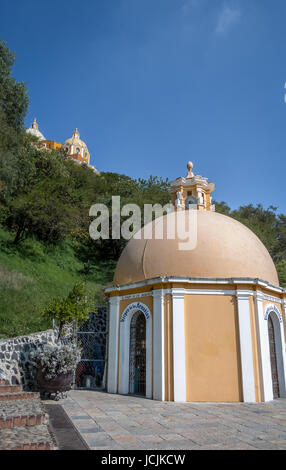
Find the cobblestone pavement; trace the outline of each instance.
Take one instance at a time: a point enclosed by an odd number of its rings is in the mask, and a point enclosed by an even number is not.
[[[155,450],[213,449],[272,450],[286,449],[286,399],[281,399],[265,404],[225,404],[189,403],[185,404],[165,402],[159,402],[132,396],[113,395],[101,392],[89,391],[74,391],[69,391],[68,398],[60,402],[78,431],[91,449],[98,449],[113,450],[124,449],[131,450],[136,449]]]

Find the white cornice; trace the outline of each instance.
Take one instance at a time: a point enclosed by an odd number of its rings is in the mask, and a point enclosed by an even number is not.
[[[161,284],[176,283],[193,284],[199,284],[232,285],[251,285],[271,290],[279,294],[283,294],[286,293],[286,288],[279,287],[257,278],[195,278],[175,277],[169,276],[171,277],[160,277],[148,279],[141,281],[124,285],[119,286],[109,287],[105,289],[105,293],[108,294],[112,292],[119,292],[144,287],[152,285]]]
[[[185,295],[207,295],[230,296],[235,296],[239,299],[243,300],[247,300],[251,296],[261,301],[265,300],[281,304],[283,301],[276,297],[266,295],[261,292],[257,292],[249,290],[224,290],[223,288],[213,289],[194,289],[174,288],[169,289],[165,289],[153,290],[148,292],[142,293],[138,293],[120,296],[116,297],[116,301],[123,300],[129,300],[142,298],[147,297],[162,297],[167,294],[170,294],[174,297],[182,298]],[[110,297],[110,302],[114,303],[113,302],[114,297]]]
[[[215,187],[214,183],[209,183],[207,178],[205,178],[199,175],[197,175],[192,178],[187,178],[181,177],[175,180],[170,183],[170,190],[179,186],[186,186],[188,187],[194,185],[201,185],[203,188],[208,189],[213,192]]]

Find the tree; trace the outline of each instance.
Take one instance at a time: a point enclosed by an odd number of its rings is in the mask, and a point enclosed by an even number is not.
[[[11,52],[4,42],[0,40],[0,203],[5,204],[17,191],[22,184],[30,170],[30,162],[25,147],[28,139],[23,128],[24,117],[26,113],[28,105],[28,95],[24,83],[18,82],[11,76],[11,72],[15,57],[15,54]]]
[[[60,299],[53,299],[46,309],[42,313],[44,317],[50,320],[55,320],[58,325],[58,339],[62,336],[64,327],[68,324],[72,325],[74,333],[80,324],[88,320],[90,311],[94,307],[92,302],[90,293],[86,289],[84,282],[80,282],[75,284],[73,288],[70,292],[67,297]]]
[[[278,217],[277,226],[277,243],[276,248],[274,253],[274,257],[275,261],[279,262],[285,260],[286,260],[286,216],[282,214],[281,213]]]
[[[28,94],[24,83],[16,81],[11,75],[12,68],[14,64],[15,56],[5,44],[4,42],[0,40],[0,109],[4,114],[7,125],[13,128],[22,128],[24,117],[27,111],[28,105]]]
[[[144,204],[160,204],[163,206],[169,202],[170,197],[167,189],[168,185],[168,181],[158,177],[150,176],[148,180],[140,179],[136,180],[124,175],[113,173],[101,173],[96,180],[96,194],[93,203],[101,203],[106,205],[109,210],[109,230],[111,235],[113,226],[112,211],[112,196],[120,196],[121,209],[125,204],[136,204],[141,209],[141,226],[144,226]],[[82,241],[84,246],[89,254],[93,253],[98,257],[114,260],[118,259],[127,242],[121,235],[119,239],[113,239],[110,235],[110,238],[106,240],[101,239],[97,240],[91,240],[87,232]],[[120,215],[120,225],[130,217]]]
[[[216,212],[220,213],[224,215],[229,215],[231,211],[230,207],[225,203],[227,202],[221,201],[222,202],[213,201],[213,202],[215,205]]]

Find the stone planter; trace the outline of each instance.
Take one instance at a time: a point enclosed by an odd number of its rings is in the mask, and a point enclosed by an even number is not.
[[[55,394],[55,399],[58,400],[61,394],[62,398],[66,392],[71,389],[73,380],[73,371],[68,373],[59,375],[51,379],[46,379],[41,368],[39,368],[37,374],[37,382],[42,392],[43,392],[51,397],[52,394]]]

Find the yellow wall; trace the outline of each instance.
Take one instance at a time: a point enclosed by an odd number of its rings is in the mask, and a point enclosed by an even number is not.
[[[47,149],[52,150],[56,150],[62,147],[62,144],[54,141],[46,140],[44,141],[43,141],[46,145]]]
[[[242,401],[241,372],[236,300],[234,296],[202,295],[185,295],[185,327],[186,349],[186,393],[187,401],[195,401],[199,402],[208,401],[213,402],[217,401],[234,402]]]

